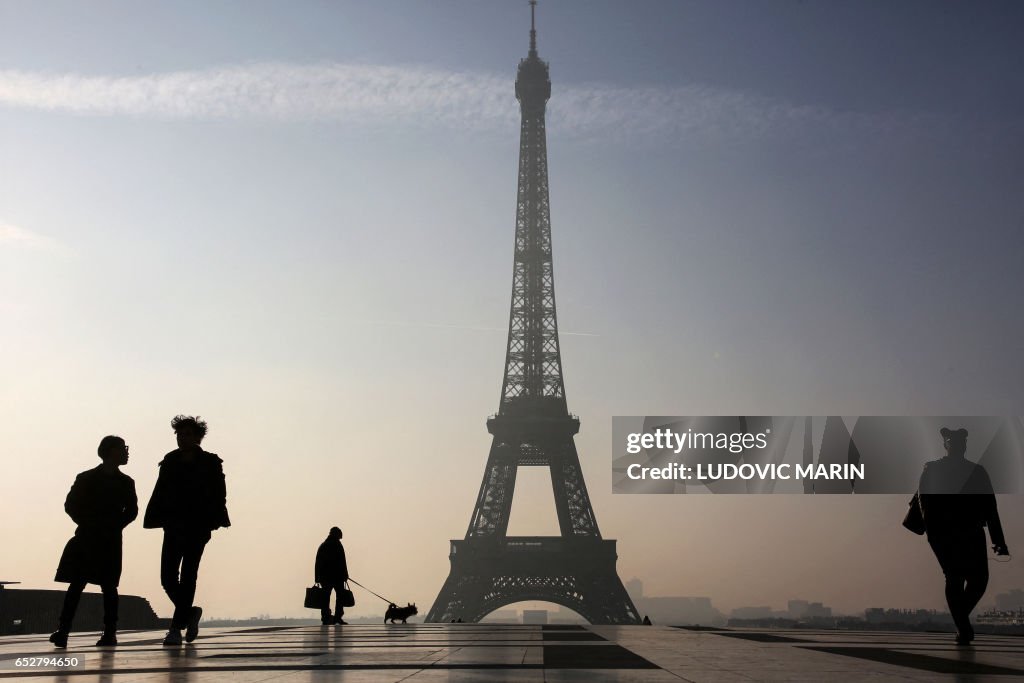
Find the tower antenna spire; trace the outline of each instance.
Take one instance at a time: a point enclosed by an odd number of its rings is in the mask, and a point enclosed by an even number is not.
[[[529,54],[532,58],[537,56],[535,20],[535,8],[537,4],[537,0],[530,0],[531,14],[530,46]]]

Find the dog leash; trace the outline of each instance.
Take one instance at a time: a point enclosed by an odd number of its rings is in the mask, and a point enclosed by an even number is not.
[[[373,591],[356,581],[350,577],[348,581],[360,587],[389,604],[390,605],[398,604],[393,601],[387,599]]]

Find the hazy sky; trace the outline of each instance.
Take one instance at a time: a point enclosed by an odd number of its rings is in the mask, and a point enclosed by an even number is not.
[[[61,506],[76,473],[96,465],[95,445],[108,432],[125,436],[143,506],[152,490],[160,457],[175,446],[168,421],[177,413],[200,414],[211,422],[206,448],[224,457],[233,528],[216,532],[203,560],[198,600],[208,616],[299,615],[316,547],[333,524],[343,527],[352,576],[388,597],[429,607],[448,572],[448,539],[464,536],[490,444],[484,419],[498,407],[511,281],[518,137],[515,67],[527,48],[529,12],[525,2],[0,2],[0,443],[5,454],[0,482],[0,579],[48,589],[62,547],[74,528]],[[641,578],[649,595],[709,595],[720,609],[805,597],[851,613],[869,606],[942,606],[941,574],[925,542],[900,528],[904,498],[612,496],[611,416],[655,414],[847,415],[1024,413],[1022,282],[1024,143],[1024,6],[1013,2],[560,2],[538,6],[539,51],[551,66],[548,138],[557,299],[569,406],[583,421],[577,443],[602,534],[619,540],[619,576]],[[136,523],[126,530],[123,592],[146,595],[162,616],[171,612],[157,576],[161,535]],[[549,533],[558,528],[543,471],[521,472],[510,533]],[[1010,549],[1024,554],[1024,499],[1000,498]],[[1024,583],[1016,563],[994,567],[989,595]],[[380,614],[384,605],[363,593],[353,613]]]

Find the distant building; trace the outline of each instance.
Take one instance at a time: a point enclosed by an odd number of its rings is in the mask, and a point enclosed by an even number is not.
[[[771,608],[767,606],[758,606],[756,607],[742,607],[731,610],[730,618],[735,619],[769,619],[775,617]]]
[[[0,588],[0,635],[23,633],[48,633],[56,628],[65,593],[63,590],[32,590]],[[155,629],[164,627],[166,620],[159,619],[146,599],[137,596],[120,595],[118,629]],[[74,631],[101,631],[103,627],[103,612],[102,597],[100,593],[83,593],[74,621]]]
[[[650,618],[653,623],[663,625],[717,625],[724,624],[725,619],[724,615],[712,606],[711,599],[707,597],[684,597],[668,596],[666,597],[644,597],[633,600],[639,613]]]
[[[788,606],[787,613],[790,618],[796,619],[800,619],[805,617],[807,613],[809,605],[808,601],[796,599],[797,600],[788,600]]]
[[[805,612],[802,618],[809,619],[816,619],[831,618],[832,614],[832,608],[825,606],[820,602],[812,602],[807,604]]]
[[[648,616],[653,623],[664,625],[723,625],[726,620],[724,615],[712,606],[710,597],[665,596],[661,597],[645,596],[643,582],[635,577],[625,582],[624,586],[641,616]]]
[[[999,594],[995,596],[995,609],[998,611],[1014,611],[1024,609],[1024,590],[1020,589],[1012,589],[1008,592]]]
[[[976,622],[980,624],[1008,627],[1024,627],[1024,607],[1013,610],[992,610],[977,615]]]
[[[536,610],[528,610],[524,609],[522,613],[522,624],[548,624],[548,612],[546,609]]]

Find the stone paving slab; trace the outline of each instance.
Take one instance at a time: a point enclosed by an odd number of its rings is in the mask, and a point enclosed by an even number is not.
[[[55,650],[44,635],[0,637],[0,679],[55,680],[70,683],[125,683],[131,681],[170,683],[208,681],[301,683],[327,681],[409,683],[517,681],[532,682],[634,682],[686,681],[714,683],[736,681],[949,681],[966,682],[1024,680],[1024,637],[980,636],[972,648],[956,647],[950,634],[883,632],[739,629],[701,630],[654,626],[590,626],[577,628],[478,624],[434,624],[380,625],[360,624],[334,627],[204,628],[195,644],[163,648],[161,632],[123,632],[117,648],[95,648],[96,633],[72,634],[67,651]],[[17,668],[17,656],[82,656],[85,667],[65,670]]]

